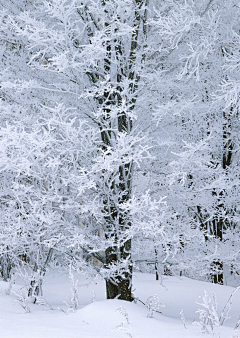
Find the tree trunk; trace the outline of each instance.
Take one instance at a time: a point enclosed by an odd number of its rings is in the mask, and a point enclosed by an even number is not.
[[[37,298],[39,295],[42,296],[42,283],[46,272],[46,268],[50,261],[51,261],[53,253],[53,248],[50,248],[45,261],[42,267],[39,268],[37,264],[38,263],[35,263],[33,271],[36,274],[37,278],[34,277],[31,281],[29,286],[28,293],[28,297],[30,296],[35,297],[34,303],[36,302]],[[37,274],[38,272],[38,276]]]
[[[224,280],[223,277],[223,262],[220,260],[214,260],[212,264],[213,268],[216,272],[212,274],[212,279],[213,283],[223,285]],[[217,221],[217,219],[213,221],[213,233],[216,239],[222,241],[223,237],[223,220],[219,219]]]
[[[132,266],[133,265],[129,264],[128,269],[115,279],[110,279],[106,280],[106,289],[107,299],[112,299],[116,298],[128,301],[133,301],[132,292],[131,293],[132,279]],[[125,242],[123,246],[120,248],[121,258],[125,259],[130,258],[131,248],[131,241],[129,238],[129,240]],[[109,264],[113,263],[113,264],[117,262],[117,251],[112,248],[108,248],[106,251],[106,263]]]
[[[156,246],[154,250],[155,252],[155,263],[154,265],[155,269],[155,273],[156,278],[157,282],[159,279],[158,264],[158,253],[156,248]]]
[[[228,174],[228,169],[232,162],[233,145],[231,131],[232,123],[231,119],[232,113],[232,107],[229,113],[223,112],[223,145],[222,164],[222,168],[226,177]],[[213,231],[215,238],[221,241],[223,240],[223,232],[227,225],[220,215],[213,221]],[[213,282],[217,284],[224,284],[223,267],[223,262],[219,260],[213,262],[214,269],[217,271],[212,276]],[[220,194],[218,209],[219,213],[226,213],[226,208],[224,204],[224,198],[227,193],[224,189]]]
[[[0,258],[0,274],[2,278],[4,281],[8,281],[10,279],[11,275],[11,273],[12,265],[9,257],[8,254],[3,254]]]
[[[108,248],[105,253],[106,257],[106,262],[105,267],[109,269],[113,266],[124,263],[124,269],[118,273],[118,275],[108,279],[106,282],[106,287],[107,299],[117,298],[128,301],[133,301],[131,289],[132,285],[131,237],[124,239],[126,233],[131,226],[131,215],[127,212],[121,211],[121,205],[127,202],[131,199],[132,185],[132,175],[133,165],[127,161],[118,167],[118,172],[113,174],[114,179],[110,178],[105,184],[105,195],[104,202],[105,226],[106,230],[105,235],[107,239],[113,239],[116,245]],[[134,27],[131,41],[130,52],[126,65],[122,57],[123,49],[121,43],[121,39],[117,37],[113,39],[111,36],[110,24],[105,21],[106,32],[109,32],[109,42],[106,43],[106,56],[104,60],[104,72],[111,78],[111,66],[116,70],[116,65],[112,65],[112,58],[117,60],[117,84],[114,84],[115,80],[109,83],[111,90],[107,89],[101,97],[97,98],[99,104],[105,113],[102,119],[101,133],[102,143],[102,149],[105,151],[110,148],[114,151],[115,142],[117,142],[118,136],[114,135],[113,128],[117,125],[117,134],[122,133],[130,134],[132,130],[132,119],[126,111],[122,111],[118,113],[117,119],[112,119],[112,110],[117,107],[121,106],[123,98],[122,93],[123,87],[122,82],[128,78],[129,84],[128,90],[129,92],[128,110],[134,110],[136,101],[136,93],[138,85],[139,77],[135,72],[136,54],[138,46],[139,29],[141,25],[142,19],[139,12],[142,6],[147,3],[147,0],[135,0],[135,7]],[[103,6],[107,6],[108,1],[103,2]],[[125,93],[124,100],[128,99]],[[106,14],[109,12],[106,7]]]

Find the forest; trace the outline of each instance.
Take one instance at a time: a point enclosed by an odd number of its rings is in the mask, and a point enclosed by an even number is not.
[[[133,287],[134,273],[152,274],[157,281],[176,276],[201,282],[237,286],[240,282],[240,113],[240,78],[238,73],[240,65],[240,3],[236,0],[11,0],[0,0],[0,220],[0,279],[11,284],[18,280],[25,285],[27,297],[34,303],[44,296],[44,281],[51,272],[68,274],[74,287],[73,272],[80,273],[87,279],[104,281],[107,299],[118,299],[131,302],[136,300]]]

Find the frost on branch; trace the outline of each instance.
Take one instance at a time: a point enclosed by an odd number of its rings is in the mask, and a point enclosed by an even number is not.
[[[202,332],[205,333],[209,333],[208,326],[209,325],[211,329],[212,333],[213,332],[215,327],[219,327],[220,325],[219,316],[217,312],[217,301],[215,293],[211,299],[209,295],[206,291],[204,291],[204,295],[202,298],[202,303],[197,303],[202,306],[202,309],[198,309],[195,313],[199,313],[199,322],[193,322],[199,325],[201,325]]]
[[[17,301],[19,305],[24,309],[25,313],[30,313],[30,311],[31,313],[30,308],[27,303],[27,298],[22,294],[23,293],[19,294],[15,292],[12,292],[17,296],[16,303]]]
[[[121,306],[114,312],[119,312],[123,317],[124,321],[119,325],[115,327],[112,331],[117,330],[121,333],[122,333],[127,336],[133,338],[132,332],[129,321],[129,316],[126,310],[126,309]]]
[[[200,23],[200,16],[195,13],[193,1],[186,1],[180,4],[172,2],[173,5],[171,9],[162,8],[166,10],[167,15],[163,15],[166,13],[156,10],[156,20],[154,23],[160,30],[162,37],[170,43],[170,48],[173,49],[178,47],[178,45],[185,33],[189,32],[194,25]]]
[[[68,307],[67,311],[65,311],[61,310],[67,314],[71,312],[76,312],[79,306],[78,293],[78,280],[76,280],[74,274],[72,270],[73,269],[71,265],[70,264],[69,271],[69,276],[71,287],[71,294],[72,292],[71,302],[70,304],[65,301],[64,302]]]
[[[155,312],[160,312],[161,308],[164,308],[165,306],[164,304],[160,303],[159,297],[155,294],[155,295],[148,297],[146,304],[146,305],[148,309],[147,317],[149,318],[153,318],[154,311]]]

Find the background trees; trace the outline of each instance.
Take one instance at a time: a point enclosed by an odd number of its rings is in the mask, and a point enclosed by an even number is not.
[[[236,176],[238,164],[238,147],[239,141],[236,131],[239,127],[238,111],[236,97],[237,81],[231,79],[233,75],[228,64],[228,59],[232,53],[228,48],[235,48],[231,41],[235,39],[238,26],[239,9],[237,3],[220,4],[210,1],[204,8],[202,3],[185,2],[185,11],[180,14],[181,10],[176,4],[170,4],[167,15],[157,21],[162,30],[163,42],[172,45],[172,60],[176,63],[169,65],[165,62],[164,67],[171,67],[168,79],[173,79],[170,93],[171,99],[164,103],[165,97],[157,108],[155,114],[158,122],[165,120],[165,133],[172,142],[172,149],[173,155],[171,163],[172,192],[168,201],[175,212],[174,233],[178,227],[180,253],[184,261],[183,266],[198,270],[197,274],[210,275],[215,282],[223,282],[223,267],[229,264],[234,255],[238,255],[238,251],[232,247],[232,233],[237,231],[239,213],[237,204],[238,198],[238,180]],[[170,126],[171,111],[176,117]],[[180,33],[179,29],[181,21],[186,23]],[[194,259],[188,249],[192,252],[198,251]],[[237,239],[240,236],[235,233]],[[176,77],[172,78],[173,73]]]

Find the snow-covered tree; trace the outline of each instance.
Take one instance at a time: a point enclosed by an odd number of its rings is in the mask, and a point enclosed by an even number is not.
[[[147,191],[143,196],[133,191],[133,172],[144,159],[150,158],[148,140],[135,126],[140,109],[137,104],[142,73],[146,51],[147,26],[147,1],[102,1],[69,1],[56,0],[39,4],[33,2],[28,11],[20,11],[14,15],[3,13],[2,28],[6,42],[8,30],[12,36],[12,45],[4,50],[3,54],[9,53],[11,57],[7,60],[2,77],[2,89],[5,105],[12,116],[13,106],[18,110],[18,115],[10,121],[6,117],[1,130],[2,156],[6,164],[2,169],[3,182],[7,179],[10,195],[6,196],[3,213],[11,213],[12,220],[4,218],[5,225],[12,225],[7,233],[4,227],[3,237],[3,251],[16,256],[15,262],[20,259],[21,266],[24,260],[34,273],[42,276],[53,252],[70,256],[77,261],[80,251],[85,258],[94,257],[103,262],[103,268],[94,267],[107,279],[107,298],[119,297],[128,300],[132,300],[131,283],[133,262],[131,256],[131,240],[136,235],[141,236],[162,233],[161,223],[163,200],[152,201]],[[35,283],[40,289],[39,283],[34,276],[31,280],[30,294]],[[9,243],[12,232],[22,239]],[[99,230],[103,230],[104,238],[98,236]],[[17,221],[20,225],[18,232],[16,228]]]

